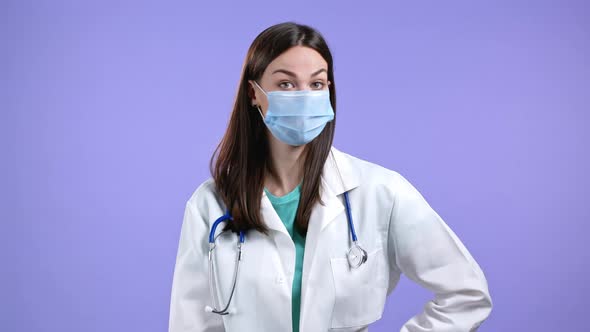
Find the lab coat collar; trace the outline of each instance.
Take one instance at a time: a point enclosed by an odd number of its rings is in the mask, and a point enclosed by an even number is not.
[[[316,204],[312,210],[310,218],[310,226],[317,221],[320,227],[314,231],[322,231],[338,214],[344,210],[344,205],[342,199],[336,196],[359,186],[360,182],[357,171],[350,162],[349,156],[332,146],[331,151],[324,165],[321,177],[320,196],[325,205],[320,204]],[[263,190],[261,201],[261,213],[266,226],[270,229],[289,235],[288,232],[264,191]],[[340,178],[340,173],[342,176],[342,181]]]
[[[356,170],[352,166],[349,156],[332,146],[331,153],[325,163],[322,176],[323,176],[324,183],[329,190],[325,190],[327,194],[339,195],[343,193],[359,186],[359,177]],[[340,173],[342,176],[342,182],[340,178]]]

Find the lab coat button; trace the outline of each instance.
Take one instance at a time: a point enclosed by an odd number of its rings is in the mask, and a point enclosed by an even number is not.
[[[278,284],[282,284],[284,281],[284,279],[282,275],[278,275],[276,278],[276,283]]]

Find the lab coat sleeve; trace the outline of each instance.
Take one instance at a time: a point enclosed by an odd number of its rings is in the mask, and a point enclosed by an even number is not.
[[[204,309],[206,305],[211,305],[211,299],[208,281],[207,238],[209,232],[208,227],[199,212],[194,200],[189,200],[186,204],[181,230],[173,277],[170,305],[169,320],[169,332],[202,332],[225,331],[220,316],[212,313],[207,313]]]
[[[399,332],[475,332],[491,312],[492,304],[486,279],[480,267],[457,236],[427,202],[414,186],[398,173],[396,184],[397,190],[390,216],[389,243],[394,249],[393,267],[407,276],[411,280],[433,292],[435,296],[425,304],[422,311],[407,321]]]

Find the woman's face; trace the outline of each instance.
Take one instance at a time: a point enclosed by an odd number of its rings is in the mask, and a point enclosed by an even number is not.
[[[279,90],[283,91],[306,90],[327,90],[329,84],[327,71],[328,67],[327,63],[322,56],[318,52],[311,48],[303,46],[294,46],[287,50],[272,61],[265,70],[259,82],[260,87],[266,92]],[[252,105],[259,105],[265,117],[268,106],[268,101],[263,92],[255,85],[253,81],[250,81],[249,94]]]

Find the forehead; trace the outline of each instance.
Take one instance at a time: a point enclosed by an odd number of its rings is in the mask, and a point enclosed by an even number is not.
[[[286,69],[304,77],[323,68],[328,70],[328,66],[326,62],[319,52],[311,48],[303,46],[294,46],[284,52],[272,61],[267,67],[265,71],[265,75],[270,75],[274,70],[281,69]]]

